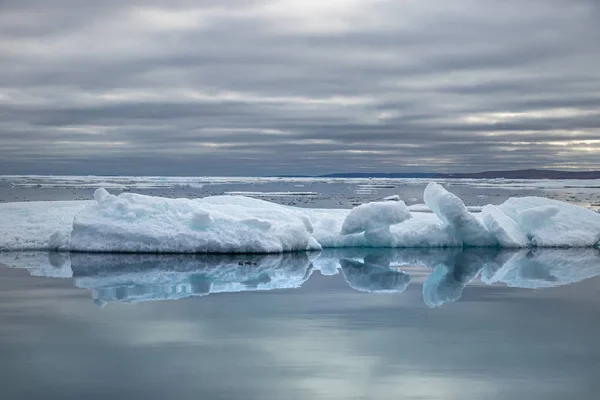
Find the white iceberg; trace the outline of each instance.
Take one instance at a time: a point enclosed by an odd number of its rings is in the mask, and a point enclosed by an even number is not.
[[[499,206],[502,211],[518,224],[521,230],[529,236],[532,246],[537,247],[590,247],[597,246],[600,239],[600,214],[586,208],[550,199],[535,197],[524,197],[520,198],[511,198]]]
[[[526,247],[530,245],[530,241],[526,234],[522,232],[517,223],[503,212],[499,207],[491,205],[487,205],[482,210],[483,223],[490,232],[496,239],[501,247],[516,248]]]
[[[69,248],[73,251],[110,252],[203,253],[276,253],[307,250],[320,250],[321,246],[312,236],[312,226],[304,214],[292,208],[246,197],[218,196],[194,200],[184,199],[170,199],[126,193],[114,197],[101,188],[95,192],[96,203],[74,217]]]
[[[392,225],[400,223],[411,218],[411,215],[404,202],[400,201],[392,202],[385,201],[383,202],[373,202],[360,205],[352,209],[345,218],[341,230],[341,234],[345,235],[367,231],[373,231],[383,228],[387,228]]]
[[[13,202],[0,204],[0,250],[20,251],[53,250],[68,247],[68,239],[63,243],[52,242],[51,237],[69,238],[72,230],[73,220],[76,215],[95,203],[92,201],[36,201],[34,202]]]
[[[425,202],[444,224],[449,233],[461,240],[464,245],[471,246],[493,246],[498,243],[496,239],[480,220],[475,215],[468,211],[461,199],[446,190],[440,185],[436,183],[431,183],[425,188],[424,197]]]
[[[460,199],[436,183],[432,183],[426,188],[424,197],[430,212],[411,211],[402,201],[388,201],[363,204],[351,210],[297,208],[240,196],[219,196],[196,199],[172,199],[125,193],[115,196],[102,189],[96,191],[94,201],[8,203],[0,204],[0,251],[31,250],[50,250],[92,252],[167,253],[275,253],[352,247],[383,248],[482,247],[595,247],[600,240],[600,214],[582,207],[537,197],[512,198],[498,206],[484,206],[481,212],[470,212]]]

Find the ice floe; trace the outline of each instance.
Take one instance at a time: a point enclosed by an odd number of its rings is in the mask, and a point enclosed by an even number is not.
[[[338,247],[391,247],[395,248],[430,247],[597,247],[600,240],[600,214],[582,207],[540,197],[511,198],[499,206],[484,206],[480,212],[471,212],[459,198],[437,183],[430,183],[425,190],[424,197],[428,213],[407,206],[401,201],[385,201],[363,204],[351,210],[297,208],[242,196],[217,196],[194,199],[173,199],[126,193],[116,196],[103,189],[96,189],[93,201],[0,203],[0,250],[65,250],[87,252],[176,253],[276,253]]]

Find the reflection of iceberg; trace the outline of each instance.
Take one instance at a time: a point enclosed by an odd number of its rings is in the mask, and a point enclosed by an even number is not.
[[[449,302],[453,302],[459,299],[465,286],[476,277],[486,264],[493,263],[500,251],[493,249],[472,249],[465,250],[450,257],[443,263],[436,266],[434,271],[423,284],[423,297],[426,304],[431,307],[436,307]]]
[[[402,293],[412,281],[408,271],[416,273],[417,281],[420,273],[434,269],[423,285],[423,299],[428,306],[435,307],[459,299],[465,286],[481,272],[481,280],[486,283],[504,283],[508,286],[526,288],[540,288],[564,285],[580,281],[600,274],[600,249],[528,249],[514,250],[494,248],[410,249],[382,249],[350,248],[327,250],[317,254],[304,252],[264,255],[253,254],[241,255],[182,255],[27,252],[0,252],[0,264],[18,268],[26,268],[31,275],[61,278],[73,278],[75,286],[92,290],[95,301],[100,304],[113,301],[128,302],[175,299],[216,293],[298,288],[309,278],[314,270],[320,270],[323,275],[336,275],[341,267],[343,277],[351,288],[362,292]]]
[[[522,250],[515,253],[496,270],[486,269],[482,275],[482,280],[487,283],[502,282],[511,287],[530,288],[542,288],[558,286],[578,282],[595,276],[600,275],[600,249],[533,249],[531,250]]]
[[[456,301],[461,296],[463,288],[481,272],[481,280],[487,284],[504,283],[509,287],[530,288],[544,288],[565,285],[581,281],[595,276],[600,275],[600,249],[543,249],[504,250],[482,249],[467,249],[454,257],[449,257],[446,262],[436,266],[436,268],[423,285],[423,294],[425,303],[432,307],[438,306],[448,302]]]
[[[74,282],[77,287],[91,289],[95,299],[107,301],[140,302],[138,301],[177,299],[192,296],[200,296],[214,293],[282,289],[299,287],[310,277],[311,263],[306,253],[294,253],[275,255],[142,255],[121,255],[72,253],[71,258]]]
[[[341,259],[340,262],[344,277],[351,288],[361,291],[367,292],[386,293],[403,292],[410,283],[410,275],[404,272],[385,266],[373,264],[369,263],[367,259],[363,262],[345,259]]]
[[[4,264],[9,267],[28,269],[29,275],[34,276],[58,278],[68,278],[72,277],[69,253],[49,252],[43,252],[0,252],[0,265]]]

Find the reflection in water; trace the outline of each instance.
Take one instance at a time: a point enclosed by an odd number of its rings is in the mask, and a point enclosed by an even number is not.
[[[491,262],[497,258],[498,253],[498,249],[469,249],[456,254],[448,258],[445,262],[435,266],[435,269],[425,282],[423,286],[423,298],[426,304],[431,307],[436,307],[449,302],[453,302],[459,299],[465,286],[475,278],[487,263]]]
[[[487,283],[501,282],[511,287],[530,288],[534,289],[558,286],[578,282],[596,276],[600,274],[600,249],[586,248],[584,249],[536,249],[524,250],[514,253],[507,253],[511,256],[504,255],[503,262],[487,265],[482,273],[482,280]]]
[[[202,296],[214,293],[298,288],[307,280],[311,272],[311,262],[307,253],[290,253],[274,255],[140,255],[73,253],[70,260],[76,287],[91,289],[95,299],[108,302],[113,301],[131,302],[176,299],[192,296]]]
[[[423,284],[423,299],[428,306],[435,307],[458,300],[467,284],[478,277],[487,284],[502,283],[512,287],[531,288],[544,288],[574,283],[600,274],[600,249],[530,249],[512,250],[489,248],[460,249],[340,249],[324,251],[320,253],[293,253],[273,255],[185,255],[66,253],[0,253],[0,263],[15,267],[27,268],[32,275],[54,277],[73,277],[75,286],[92,290],[93,300],[102,305],[108,302],[133,302],[177,299],[216,293],[298,288],[305,283],[316,270],[325,275],[337,275],[340,269],[349,287],[363,292],[402,293],[412,281],[408,269],[423,267],[433,270]]]
[[[389,268],[389,266],[383,266],[371,264],[365,258],[365,262],[354,261],[341,258],[340,263],[345,278],[350,287],[359,291],[383,293],[403,292],[410,283],[410,275],[404,272]]]

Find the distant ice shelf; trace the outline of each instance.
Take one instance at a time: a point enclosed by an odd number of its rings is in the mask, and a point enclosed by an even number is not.
[[[511,198],[499,206],[488,205],[478,209],[466,207],[462,200],[437,183],[429,183],[424,192],[425,205],[407,207],[403,201],[384,201],[367,203],[350,210],[297,208],[242,196],[217,196],[194,199],[173,199],[126,193],[116,196],[101,188],[95,191],[93,201],[0,203],[0,250],[58,250],[88,252],[168,253],[276,253],[346,247],[381,248],[478,247],[516,248],[551,247],[597,247],[600,240],[600,214],[582,207],[540,197]]]

